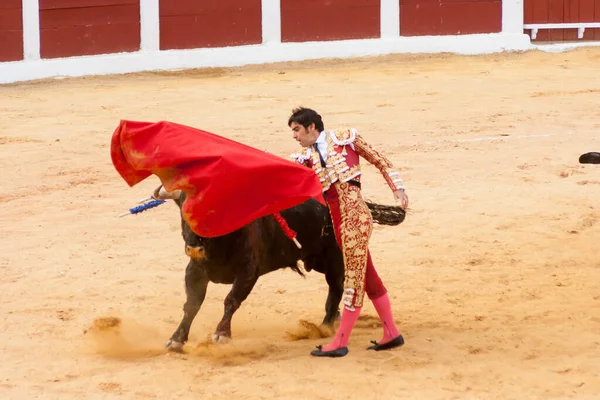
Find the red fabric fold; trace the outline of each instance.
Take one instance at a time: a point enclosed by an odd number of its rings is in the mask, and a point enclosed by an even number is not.
[[[309,168],[280,157],[206,131],[175,123],[164,121],[154,123],[122,120],[114,132],[111,141],[111,157],[114,167],[130,188],[153,174],[158,176],[167,191],[181,190],[185,192],[187,197],[182,209],[184,219],[195,233],[204,237],[212,237],[224,235],[242,227],[255,219],[292,207],[313,197],[323,204],[322,187],[316,174]]]

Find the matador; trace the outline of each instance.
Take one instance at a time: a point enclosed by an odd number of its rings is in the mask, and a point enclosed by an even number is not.
[[[291,159],[313,169],[320,179],[333,223],[337,242],[342,252],[345,265],[345,276],[343,302],[344,306],[339,327],[334,338],[329,344],[317,346],[317,350],[311,352],[313,356],[342,357],[348,353],[348,340],[361,311],[365,293],[372,302],[381,320],[383,328],[383,338],[378,342],[374,340],[368,349],[377,351],[389,349],[403,345],[405,341],[399,332],[393,319],[390,301],[387,291],[374,266],[368,246],[373,228],[372,215],[361,194],[361,176],[360,157],[377,167],[395,196],[401,203],[403,209],[407,209],[408,201],[402,179],[390,161],[363,139],[356,129],[325,130],[322,118],[315,110],[302,107],[293,110],[287,125],[292,129],[293,137],[304,148],[301,152],[292,154]]]

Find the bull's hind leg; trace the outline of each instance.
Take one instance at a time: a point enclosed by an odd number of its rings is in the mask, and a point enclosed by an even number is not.
[[[340,318],[339,307],[343,294],[344,274],[343,268],[341,271],[336,271],[333,264],[331,264],[329,269],[325,275],[325,277],[329,287],[328,295],[325,308],[326,314],[322,323],[332,328],[336,320]]]
[[[209,280],[205,268],[192,260],[190,260],[186,269],[185,282],[186,294],[187,298],[183,307],[184,315],[182,320],[179,326],[170,339],[166,347],[172,351],[181,351],[184,344],[188,341],[188,337],[191,325],[199,310],[205,298]]]
[[[341,318],[339,310],[339,305],[342,299],[344,290],[345,275],[344,258],[338,243],[334,234],[333,226],[328,224],[323,237],[323,248],[320,257],[325,267],[323,269],[327,283],[329,288],[328,295],[325,307],[326,314],[322,324],[333,328],[334,323]]]

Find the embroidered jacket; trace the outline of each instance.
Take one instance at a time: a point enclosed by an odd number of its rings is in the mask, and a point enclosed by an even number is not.
[[[389,187],[394,191],[405,188],[402,180],[390,161],[371,146],[359,135],[356,129],[347,129],[343,130],[326,132],[327,148],[327,158],[325,168],[322,167],[318,151],[313,148],[306,148],[302,151],[291,155],[292,160],[313,169],[318,176],[325,192],[335,181],[346,182],[353,180],[360,182],[361,169],[359,157],[363,157],[367,161],[379,169]]]

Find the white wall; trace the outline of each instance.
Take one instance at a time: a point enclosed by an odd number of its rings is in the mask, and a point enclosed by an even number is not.
[[[399,53],[426,53],[449,52],[464,54],[478,54],[505,51],[526,50],[532,48],[529,36],[523,33],[523,0],[503,0],[502,13],[502,33],[473,35],[445,36],[399,37],[399,0],[381,0],[381,39],[350,40],[346,41],[294,43],[281,43],[280,0],[262,0],[263,43],[258,45],[190,50],[177,50],[159,51],[159,0],[141,0],[141,48],[140,52],[55,59],[40,59],[39,11],[37,1],[23,0],[25,61],[0,63],[0,83],[7,83],[52,77],[136,72],[140,71],[208,67],[231,66],[335,57],[341,58]]]

